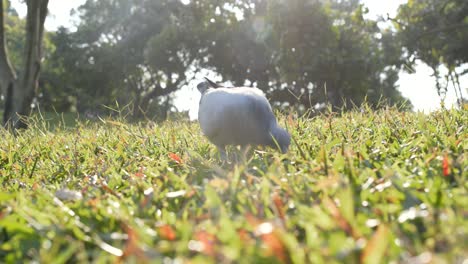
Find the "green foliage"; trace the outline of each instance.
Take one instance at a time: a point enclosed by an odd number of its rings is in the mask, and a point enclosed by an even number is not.
[[[23,62],[22,55],[24,51],[24,42],[25,36],[24,32],[26,23],[25,19],[21,19],[17,16],[12,15],[8,16],[5,24],[5,28],[7,39],[7,45],[10,56],[11,62],[16,69],[20,68],[20,66]]]
[[[5,18],[5,27],[7,44],[9,55],[10,60],[15,70],[20,70],[23,63],[23,56],[25,45],[25,35],[26,19],[21,19],[13,8],[12,10],[8,4],[7,6],[7,14]],[[44,39],[43,51],[46,58],[52,53],[54,52],[54,46],[51,42],[51,32],[46,32]]]
[[[73,105],[79,113],[88,112],[98,113],[106,110],[101,105],[112,105],[117,101],[120,105],[134,104],[134,117],[141,117],[151,108],[156,108],[164,106],[168,110],[171,93],[180,88],[188,81],[185,75],[188,65],[180,57],[180,46],[176,45],[178,39],[173,37],[174,24],[172,17],[181,3],[173,1],[134,1],[122,0],[118,1],[88,1],[77,10],[81,20],[76,32],[70,32],[65,29],[60,29],[53,41],[59,48],[51,59],[51,63],[59,65],[63,72],[56,74],[59,83],[68,87],[66,93],[71,99]],[[150,43],[154,44],[154,48],[149,48]],[[50,92],[63,93],[59,90]]]
[[[401,104],[404,100],[396,87],[401,54],[401,49],[394,40],[394,33],[380,30],[375,21],[367,20],[362,17],[366,11],[358,1],[314,1],[296,0],[294,1],[249,1],[238,9],[243,15],[243,19],[236,18],[232,5],[221,5],[207,1],[196,1],[190,4],[195,23],[193,33],[200,41],[197,60],[201,66],[212,69],[236,85],[253,84],[265,91],[268,97],[279,104],[297,105],[307,109],[323,103],[331,103],[334,107],[349,109],[366,101],[376,108],[383,97],[387,100],[386,104]],[[204,12],[202,18],[196,15]]]
[[[398,104],[404,101],[396,86],[398,71],[397,64],[400,56],[399,47],[395,45],[393,33],[389,31],[384,31],[379,28],[376,21],[368,20],[363,17],[367,10],[357,1],[315,1],[295,0],[293,1],[271,1],[268,12],[273,25],[274,36],[270,42],[280,44],[275,63],[279,66],[283,78],[289,85],[282,89],[278,88],[275,92],[282,92],[281,96],[293,92],[303,105],[307,106],[330,102],[334,107],[352,109],[354,105],[361,105],[365,100],[376,108],[383,97],[390,104]],[[296,99],[290,96],[290,103],[294,103]]]
[[[468,26],[468,2],[461,0],[413,0],[404,5],[400,6],[397,17],[393,20],[396,28],[397,28],[403,45],[407,50],[408,65],[412,66],[417,59],[421,60],[432,68],[437,79],[437,87],[439,94],[445,95],[448,84],[441,83],[445,77],[445,83],[452,82],[455,87],[456,91],[461,93],[461,88],[458,80],[460,75],[464,75],[468,71],[460,72],[456,71],[458,67],[468,62]],[[438,67],[442,65],[445,66],[449,72],[446,76],[442,76]]]
[[[286,123],[295,141],[286,156],[272,150],[250,151],[240,163],[220,164],[214,147],[200,134],[198,124],[171,120],[156,126],[152,123],[129,124],[117,119],[103,119],[99,123],[80,122],[74,127],[57,126],[52,131],[44,121],[31,119],[31,128],[15,136],[6,131],[0,131],[0,262],[113,262],[119,259],[128,262],[163,262],[164,258],[193,263],[345,263],[411,262],[426,261],[455,263],[467,258],[466,247],[468,224],[465,216],[468,203],[466,176],[468,166],[466,125],[468,121],[467,112],[455,110],[435,112],[429,115],[418,113],[402,113],[390,108],[374,112],[365,107],[357,111],[338,115],[331,113],[311,118],[282,118],[280,123]]]
[[[74,105],[78,112],[98,112],[102,105],[111,105],[116,101],[121,105],[134,104],[134,116],[140,116],[157,107],[167,111],[171,107],[173,92],[188,84],[200,71],[211,70],[236,85],[254,85],[265,91],[269,98],[279,105],[292,105],[307,109],[326,103],[332,104],[336,108],[349,109],[366,101],[377,109],[383,97],[389,105],[403,103],[403,98],[396,88],[401,54],[401,49],[392,32],[385,32],[378,28],[375,21],[362,18],[366,11],[358,1],[319,1],[297,0],[288,2],[251,0],[235,1],[191,1],[186,5],[179,1],[89,0],[77,10],[81,21],[75,33],[61,29],[53,39],[57,51],[49,60],[59,71],[52,74],[53,84],[61,89],[50,90],[47,97],[56,98],[48,102],[61,109],[60,101]]]
[[[442,64],[446,64],[449,67],[457,67],[464,63],[468,62],[468,48],[463,44],[468,42],[468,35],[467,31],[468,25],[468,2],[460,0],[446,0],[442,1],[426,0],[414,0],[400,7],[398,16],[395,24],[398,28],[404,41],[404,45],[408,48],[409,55],[413,55],[422,60],[430,66]]]

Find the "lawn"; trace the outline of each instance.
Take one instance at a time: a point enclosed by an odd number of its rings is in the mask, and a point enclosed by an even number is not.
[[[233,149],[243,162],[220,163],[215,147],[202,136],[197,123],[173,121],[153,123],[130,124],[118,119],[103,119],[92,123],[80,121],[74,126],[54,125],[52,129],[45,121],[35,120],[29,129],[15,135],[0,129],[0,262],[80,263],[84,262],[177,263],[465,263],[468,258],[468,143],[467,136],[468,112],[461,110],[444,110],[430,114],[399,112],[393,109],[374,111],[362,109],[346,114],[324,114],[310,119],[287,116],[281,119],[281,125],[287,126],[294,139],[289,152],[284,155],[272,149],[250,150],[245,156]]]

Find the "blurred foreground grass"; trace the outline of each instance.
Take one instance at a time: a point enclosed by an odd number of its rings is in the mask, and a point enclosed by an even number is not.
[[[309,119],[284,117],[280,123],[287,125],[295,140],[288,154],[282,155],[270,149],[248,152],[245,163],[225,164],[219,162],[215,148],[202,136],[196,123],[178,122],[129,124],[117,119],[88,123],[79,122],[72,128],[68,123],[49,126],[43,121],[33,121],[30,129],[19,133],[16,137],[6,131],[0,131],[0,262],[38,261],[44,263],[89,262],[124,262],[246,263],[461,263],[468,258],[468,212],[467,173],[468,167],[467,112],[454,110],[435,112],[429,115],[385,110],[375,112],[365,110],[340,115],[322,115]]]

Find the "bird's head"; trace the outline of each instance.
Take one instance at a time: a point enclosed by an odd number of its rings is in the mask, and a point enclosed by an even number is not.
[[[288,151],[291,140],[291,137],[289,133],[284,129],[278,126],[276,128],[272,130],[272,135],[274,139],[273,146],[276,147],[278,145],[283,153],[286,153]]]
[[[212,81],[209,78],[205,77],[203,78],[206,80],[202,82],[197,85],[197,89],[199,90],[201,94],[204,94],[208,89],[213,88],[219,88],[223,87],[223,86]]]
[[[205,81],[202,82],[197,85],[197,89],[199,90],[202,95],[209,89],[212,87]]]

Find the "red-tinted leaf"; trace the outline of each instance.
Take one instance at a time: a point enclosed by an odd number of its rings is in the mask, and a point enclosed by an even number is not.
[[[279,235],[275,232],[271,232],[273,233],[262,235],[261,238],[262,240],[267,247],[269,251],[269,254],[275,256],[284,263],[290,263],[286,248],[278,236]]]
[[[296,123],[295,123],[293,114],[292,112],[288,115],[287,122],[289,127],[292,128],[296,127]]]
[[[205,254],[210,256],[214,256],[216,252],[215,253],[215,249],[216,237],[215,236],[205,231],[200,231],[195,234],[195,240],[201,244],[199,251]]]
[[[81,193],[84,194],[86,194],[88,192],[89,186],[90,185],[88,185],[84,186],[81,190]]]
[[[248,212],[245,216],[245,217],[247,221],[251,226],[256,227],[261,223],[261,221],[251,214],[249,213]]]
[[[185,195],[185,197],[190,198],[194,196],[196,193],[197,195],[197,193],[196,189],[192,188],[192,189],[188,191]]]
[[[4,218],[6,215],[7,214],[5,210],[1,210],[3,211],[0,211],[0,220]]]
[[[125,224],[124,223],[123,228],[124,230],[127,235],[127,239],[123,253],[123,255],[119,258],[119,262],[125,262],[125,259],[129,257],[130,256],[134,256],[140,261],[138,262],[143,262],[147,260],[147,258],[143,250],[139,247],[138,243],[139,239],[137,234],[134,230],[134,229],[129,226]]]
[[[87,202],[87,204],[95,209],[96,209],[99,202],[99,199],[95,198],[90,200]]]
[[[173,241],[176,239],[176,234],[172,227],[169,225],[163,225],[159,227],[158,230],[159,235],[164,239],[168,240]]]
[[[198,215],[194,217],[195,222],[198,223],[202,221],[204,221],[209,219],[213,216],[211,214],[207,213],[199,215]]]
[[[154,191],[155,190],[151,187],[144,191],[144,197],[140,203],[141,208],[142,207],[146,207],[149,204],[153,197]]]
[[[115,196],[120,198],[120,195],[113,190],[105,184],[103,183],[102,182],[101,187],[102,189],[107,192]]]
[[[290,263],[289,255],[285,246],[279,235],[279,231],[275,227],[274,225],[268,222],[265,222],[258,225],[255,230],[255,234],[261,239],[266,248],[266,255],[274,256],[280,260],[284,263]]]
[[[433,160],[437,157],[437,152],[433,151],[435,152],[425,161],[426,166],[427,165]]]
[[[356,239],[360,238],[360,234],[355,230],[342,214],[338,207],[337,206],[334,201],[327,197],[322,201],[324,205],[329,212],[332,217],[336,220],[336,224],[342,229],[349,235]]]
[[[286,219],[284,209],[284,205],[278,193],[274,193],[272,198],[273,200],[274,205],[280,219],[283,225],[283,227],[286,227]]]
[[[375,233],[367,244],[363,251],[361,255],[361,263],[382,263],[385,253],[390,242],[390,230],[384,225],[380,225]]]
[[[442,162],[442,166],[443,174],[446,178],[447,177],[450,175],[450,163],[447,155],[444,155]]]
[[[137,173],[136,172],[134,176],[140,178],[146,177],[145,176],[145,175],[143,171],[145,169],[142,167],[141,166],[139,170]]]
[[[252,241],[252,237],[248,231],[244,229],[240,229],[236,232],[238,233],[240,239],[245,243],[251,242]]]
[[[279,232],[273,224],[269,222],[263,222],[251,214],[247,213],[245,217],[247,221],[251,226],[255,228],[254,235],[262,241],[266,249],[266,254],[270,256],[274,256],[280,260],[284,263],[290,263],[290,260],[288,252],[283,242],[279,236]],[[241,239],[249,239],[245,236],[249,234],[247,233],[243,232],[239,234],[242,234]],[[282,205],[282,202],[278,201],[274,202],[276,207]],[[279,200],[279,197],[275,198]]]
[[[183,162],[182,160],[177,154],[173,153],[169,153],[168,155],[170,159],[171,159],[178,164],[182,164]]]

